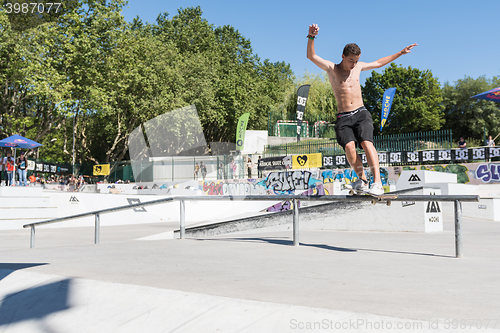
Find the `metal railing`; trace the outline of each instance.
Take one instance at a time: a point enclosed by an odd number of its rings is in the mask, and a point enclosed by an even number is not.
[[[373,201],[375,197],[369,196],[332,195],[316,196],[292,195],[269,196],[267,195],[253,195],[249,196],[180,196],[155,200],[147,202],[116,207],[58,218],[23,225],[23,228],[31,228],[30,243],[30,248],[34,248],[35,244],[35,226],[50,224],[95,215],[95,234],[94,243],[99,245],[100,231],[100,215],[104,213],[109,213],[129,209],[140,208],[145,206],[154,205],[175,201],[180,201],[180,239],[185,239],[185,201],[227,200],[234,201],[276,201],[293,200],[293,246],[299,246],[299,216],[298,201]],[[455,220],[455,253],[456,258],[463,258],[462,218],[462,207],[461,202],[479,202],[479,196],[475,195],[395,195],[390,201],[420,202],[427,201],[454,202]]]
[[[413,151],[431,149],[452,149],[452,130],[441,130],[443,131],[422,132],[388,135],[374,136],[374,144],[377,151],[382,152]],[[266,157],[281,156],[292,154],[303,154],[322,153],[325,155],[344,155],[345,151],[338,143],[336,139],[332,138],[328,139],[321,139],[275,145],[267,145],[264,153]]]

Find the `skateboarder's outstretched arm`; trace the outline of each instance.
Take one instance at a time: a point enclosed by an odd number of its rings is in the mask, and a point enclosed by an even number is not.
[[[314,42],[314,38],[308,38],[307,53],[307,58],[310,60],[319,67],[324,70],[333,70],[335,66],[333,62],[326,60],[317,55],[315,51]],[[319,28],[317,24],[313,24],[309,26],[309,34],[308,36],[314,37],[318,36]]]

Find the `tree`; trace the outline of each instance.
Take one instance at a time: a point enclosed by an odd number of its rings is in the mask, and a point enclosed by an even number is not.
[[[383,134],[394,134],[412,132],[439,130],[445,122],[443,110],[441,89],[436,78],[433,77],[430,70],[423,71],[409,67],[407,68],[400,67],[391,62],[390,66],[385,69],[381,75],[372,70],[372,75],[366,81],[362,89],[364,104],[372,114],[375,135],[380,135],[381,111],[383,94],[386,89],[393,87],[397,88],[390,113],[386,124],[383,130]]]
[[[470,98],[473,96],[499,86],[500,84],[498,76],[492,80],[488,79],[484,76],[474,79],[468,76],[456,81],[453,86],[446,82],[443,88],[443,101],[446,123],[444,127],[453,131],[454,139],[457,140],[461,137],[470,138],[483,139],[485,131],[494,137],[500,132],[500,103],[478,99]]]

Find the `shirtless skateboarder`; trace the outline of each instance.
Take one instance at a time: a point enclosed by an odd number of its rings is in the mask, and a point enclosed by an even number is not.
[[[382,67],[404,54],[410,53],[412,48],[418,44],[408,46],[398,53],[367,63],[359,61],[361,52],[357,44],[347,44],[343,50],[342,61],[338,64],[323,59],[315,53],[314,40],[320,30],[317,24],[311,24],[309,28],[307,51],[307,58],[327,72],[337,103],[338,114],[335,128],[338,143],[344,148],[348,162],[357,174],[358,180],[348,185],[351,189],[367,191],[374,195],[380,195],[384,193],[381,181],[380,174],[378,155],[373,143],[373,122],[370,112],[364,107],[359,79],[360,72]],[[368,184],[360,156],[356,151],[356,143],[362,147],[365,153],[374,178],[374,182],[369,189]]]

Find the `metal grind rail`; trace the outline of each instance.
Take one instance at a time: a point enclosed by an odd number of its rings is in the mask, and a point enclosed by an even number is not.
[[[293,201],[293,246],[299,246],[299,216],[298,201],[371,201],[375,198],[368,196],[333,195],[315,196],[293,195],[268,196],[267,195],[252,195],[248,196],[179,196],[111,208],[58,218],[48,220],[24,225],[23,228],[31,228],[30,244],[30,248],[34,248],[35,244],[35,227],[42,225],[55,223],[95,215],[95,244],[99,244],[100,232],[100,215],[104,213],[109,213],[129,209],[140,208],[151,205],[163,204],[168,202],[179,201],[180,205],[180,239],[185,239],[185,201],[278,201],[289,200]],[[462,213],[462,202],[479,202],[479,196],[475,195],[395,195],[390,201],[420,202],[425,201],[454,202],[455,226],[455,242],[456,258],[463,258]]]

